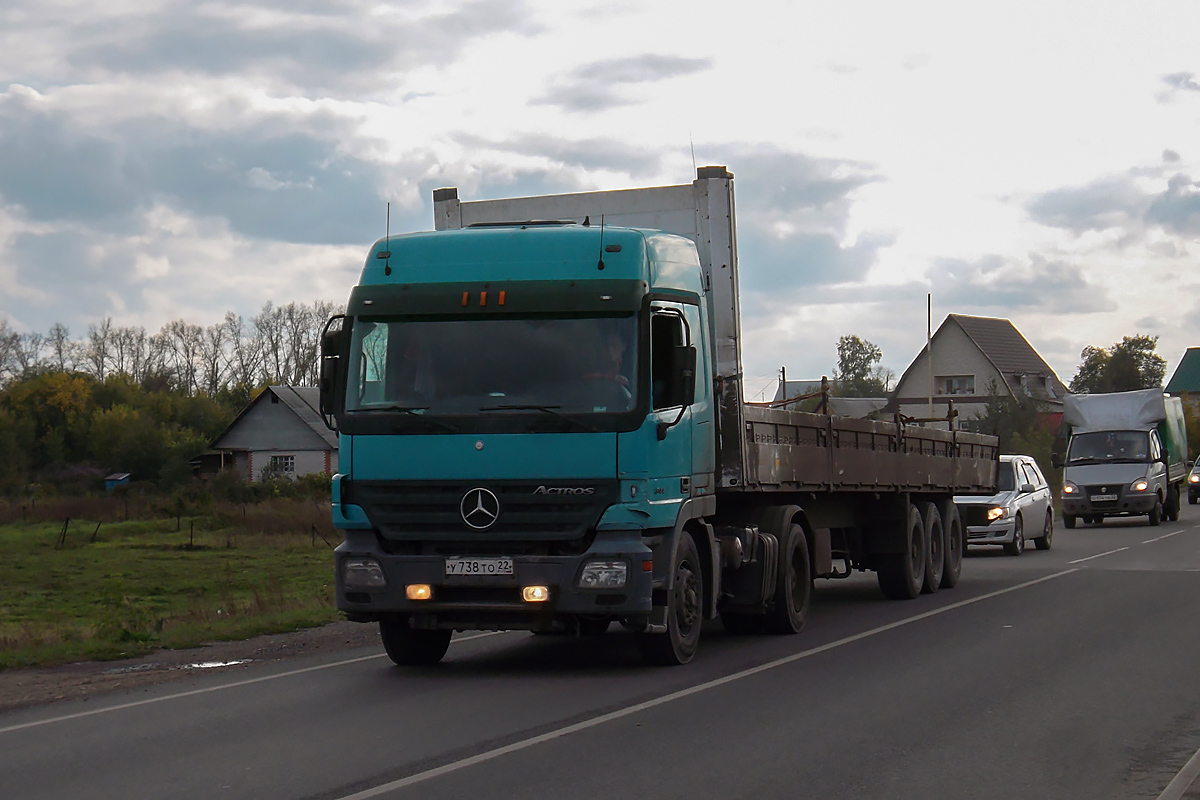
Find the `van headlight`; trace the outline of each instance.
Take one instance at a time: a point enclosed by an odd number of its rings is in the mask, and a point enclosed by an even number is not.
[[[1189,477],[1189,483],[1200,483],[1200,474],[1193,473]]]
[[[1131,483],[1129,489],[1134,492],[1142,492],[1146,491],[1149,485],[1147,480],[1144,478],[1140,478]]]
[[[1080,494],[1079,486],[1070,481],[1065,481],[1062,490],[1062,494],[1065,495],[1074,496]]]

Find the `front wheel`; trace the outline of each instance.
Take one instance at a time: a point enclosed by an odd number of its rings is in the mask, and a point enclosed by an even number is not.
[[[684,532],[681,536],[673,561],[673,584],[668,597],[667,620],[667,631],[663,633],[638,633],[638,645],[643,657],[648,663],[659,665],[682,665],[691,661],[697,649],[703,614],[703,577],[697,548],[690,534]]]
[[[1069,514],[1064,514],[1063,519],[1064,527],[1068,529],[1074,529],[1076,526],[1076,516]]]
[[[1023,530],[1023,522],[1022,518],[1019,514],[1015,520],[1013,536],[1012,542],[1004,544],[1004,549],[1005,553],[1011,556],[1018,556],[1023,553],[1025,545]]]
[[[1163,512],[1163,504],[1161,499],[1156,498],[1155,503],[1148,515],[1148,522],[1150,526],[1157,526],[1161,524]]]
[[[1051,549],[1053,533],[1053,513],[1048,510],[1044,526],[1042,536],[1034,539],[1034,543],[1038,550],[1047,550]]]
[[[445,656],[451,639],[452,631],[415,629],[409,626],[408,617],[401,615],[391,615],[381,619],[379,623],[381,638],[388,656],[398,666],[422,666],[436,664]]]

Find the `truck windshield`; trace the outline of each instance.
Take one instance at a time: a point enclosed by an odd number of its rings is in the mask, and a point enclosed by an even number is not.
[[[1120,461],[1146,461],[1149,454],[1149,434],[1144,431],[1098,431],[1075,434],[1071,438],[1067,458],[1068,464]]]
[[[439,320],[358,317],[354,324],[347,385],[346,410],[351,413],[396,411],[425,415],[491,415],[551,411],[553,415],[624,413],[634,408],[635,400],[637,315],[619,317]]]

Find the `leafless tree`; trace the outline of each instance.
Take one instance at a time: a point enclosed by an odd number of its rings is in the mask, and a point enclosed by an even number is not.
[[[107,317],[99,323],[89,325],[87,341],[84,351],[84,360],[91,373],[99,380],[103,381],[107,375],[110,362],[110,352],[112,348],[113,330],[111,317]]]
[[[69,328],[57,322],[52,325],[45,341],[49,351],[49,367],[59,372],[65,372],[72,371],[76,365],[76,352],[79,346],[70,339]]]

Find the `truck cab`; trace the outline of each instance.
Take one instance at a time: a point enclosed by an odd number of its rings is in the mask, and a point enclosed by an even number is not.
[[[381,619],[406,614],[412,635],[437,650],[453,628],[522,628],[542,632],[591,630],[614,619],[645,625],[654,585],[654,548],[676,523],[681,505],[712,494],[715,467],[711,357],[696,357],[710,346],[696,247],[687,238],[653,231],[550,222],[487,226],[389,237],[374,244],[344,317],[326,336],[323,387],[341,438],[341,472],[334,480],[334,518],[347,537],[337,549],[337,605],[352,619]]]

